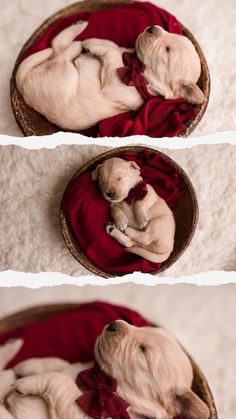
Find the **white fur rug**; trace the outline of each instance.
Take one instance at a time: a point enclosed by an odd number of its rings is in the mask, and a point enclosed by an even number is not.
[[[191,354],[202,369],[210,385],[218,409],[219,419],[234,419],[236,410],[235,384],[236,356],[235,358],[236,338],[235,330],[236,318],[235,304],[236,294],[236,285],[232,285],[213,287],[201,287],[186,285],[159,285],[154,288],[130,284],[103,287],[85,286],[80,288],[72,285],[32,290],[22,288],[0,289],[1,300],[0,309],[0,317],[35,304],[43,304],[68,301],[79,302],[97,300],[110,301],[117,304],[126,305],[137,310],[153,321],[167,328],[177,337],[187,350]]]
[[[236,91],[235,78],[236,56],[235,52],[236,48],[236,9],[234,0],[217,0],[217,6],[215,0],[206,0],[202,2],[195,0],[153,0],[152,2],[166,9],[177,16],[180,21],[191,30],[202,47],[209,65],[212,82],[212,90],[208,109],[202,121],[192,135],[199,135],[222,130],[236,128],[235,115],[235,103]],[[0,32],[0,49],[1,67],[0,90],[0,133],[17,136],[21,134],[15,122],[11,109],[9,95],[9,82],[14,63],[19,52],[24,43],[41,23],[53,13],[72,3],[72,0],[38,0],[16,0],[10,1],[0,0],[1,11]]]
[[[79,145],[67,146],[63,145],[51,150],[47,149],[29,150],[16,146],[0,146],[0,162],[2,175],[0,181],[1,201],[0,270],[9,269],[34,272],[47,271],[58,271],[69,275],[76,276],[88,273],[71,255],[65,246],[62,236],[59,220],[59,205],[64,190],[67,183],[76,170],[88,160],[106,150],[106,147],[91,145]],[[179,276],[214,270],[236,271],[235,255],[236,219],[236,190],[235,173],[236,147],[224,144],[212,146],[208,145],[196,146],[190,149],[170,150],[162,150],[180,164],[190,177],[196,190],[199,203],[200,218],[197,230],[190,245],[182,257],[169,269],[165,271],[164,275]]]

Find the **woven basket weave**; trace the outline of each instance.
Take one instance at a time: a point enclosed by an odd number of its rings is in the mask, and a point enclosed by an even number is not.
[[[110,7],[114,7],[134,2],[131,0],[86,0],[72,5],[58,12],[45,21],[33,34],[23,47],[17,59],[12,75],[10,83],[10,91],[12,108],[17,123],[20,129],[25,136],[39,136],[52,134],[62,130],[58,127],[49,122],[45,117],[38,113],[26,104],[17,89],[15,79],[15,74],[20,62],[20,58],[23,52],[38,41],[51,25],[58,19],[69,15],[97,10],[101,10]],[[186,123],[185,128],[177,135],[180,137],[187,137],[195,129],[205,112],[208,103],[210,92],[210,76],[206,60],[199,44],[189,30],[182,25],[183,32],[193,43],[199,55],[201,63],[201,75],[198,84],[205,95],[206,99],[202,105],[197,106],[197,115],[191,120]]]
[[[4,333],[12,330],[16,328],[24,327],[25,325],[34,323],[52,316],[78,307],[78,304],[72,304],[68,303],[66,304],[60,304],[46,305],[38,306],[21,311],[0,320],[0,333]],[[209,387],[206,379],[202,372],[198,366],[188,353],[187,354],[191,362],[193,370],[194,376],[192,389],[207,405],[210,411],[210,419],[216,419],[218,418],[214,400]]]
[[[170,267],[183,253],[188,246],[194,234],[198,220],[198,205],[195,192],[191,182],[186,174],[180,166],[166,155],[152,148],[139,146],[129,146],[125,147],[121,147],[117,149],[113,149],[94,158],[88,162],[78,170],[71,180],[78,176],[82,175],[86,171],[101,163],[106,159],[126,154],[138,154],[143,151],[146,150],[152,153],[158,153],[170,165],[176,169],[180,175],[181,179],[182,185],[186,190],[185,194],[177,200],[172,209],[174,213],[176,224],[176,230],[174,250],[167,261],[163,262],[160,268],[156,271],[152,272],[154,275],[159,273]],[[87,269],[96,274],[105,278],[124,275],[124,273],[112,272],[106,272],[94,264],[84,253],[75,239],[70,229],[64,212],[61,209],[61,223],[63,235],[66,245],[74,257]]]

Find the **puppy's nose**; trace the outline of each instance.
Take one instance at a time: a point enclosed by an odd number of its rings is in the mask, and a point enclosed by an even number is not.
[[[109,198],[113,198],[115,194],[115,193],[111,191],[107,191],[109,192],[106,192],[106,194]]]
[[[111,323],[107,326],[106,330],[110,332],[116,332],[118,328],[117,324],[115,321]]]
[[[153,25],[151,26],[149,26],[146,30],[147,32],[152,34],[152,32],[153,34],[155,30],[155,26]]]

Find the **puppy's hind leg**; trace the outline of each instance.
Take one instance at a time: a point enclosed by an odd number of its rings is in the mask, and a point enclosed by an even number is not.
[[[70,419],[78,417],[78,407],[74,401],[80,396],[80,391],[74,381],[66,375],[62,373],[47,373],[43,374],[35,375],[19,379],[14,386],[14,390],[20,395],[24,396],[31,395],[43,397],[49,408],[50,414],[52,418]]]
[[[84,21],[78,21],[78,22],[68,27],[62,31],[53,39],[51,43],[54,52],[57,56],[59,54],[72,43],[77,36],[85,30],[88,24],[88,22]]]
[[[135,245],[135,244],[132,240],[116,227],[116,225],[112,222],[108,222],[105,226],[106,232],[119,242],[119,243],[125,247],[131,247]]]
[[[22,93],[24,82],[26,78],[27,75],[37,66],[48,60],[52,55],[53,53],[53,49],[51,48],[47,48],[45,49],[37,52],[29,56],[25,59],[22,61],[17,70],[16,75],[16,83],[18,90],[19,88],[20,93]]]

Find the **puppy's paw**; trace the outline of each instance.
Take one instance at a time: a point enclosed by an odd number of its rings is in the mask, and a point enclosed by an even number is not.
[[[91,53],[90,46],[91,48],[91,40],[90,39],[82,41],[82,51],[86,53]]]
[[[74,24],[75,27],[77,32],[78,32],[79,35],[82,31],[84,31],[88,25],[88,21],[87,21],[80,20]]]
[[[24,396],[30,394],[30,385],[31,377],[25,377],[27,378],[22,378],[18,379],[14,385],[12,387],[12,391],[16,393],[16,394],[20,396]]]
[[[126,217],[120,217],[115,219],[115,224],[118,229],[123,232],[124,232],[128,225],[128,219],[127,221]]]
[[[106,232],[107,232],[110,236],[115,229],[116,229],[116,225],[112,222],[107,222],[105,225]]]
[[[142,215],[143,216],[138,216],[137,218],[137,222],[140,230],[142,230],[147,226],[148,222],[148,218],[146,216]]]

